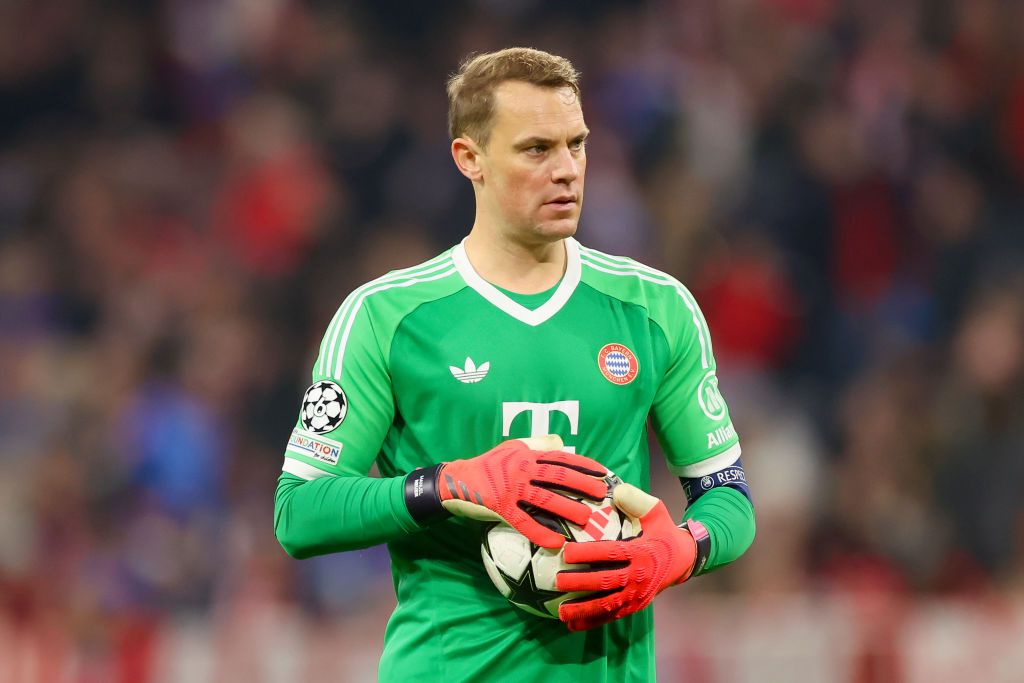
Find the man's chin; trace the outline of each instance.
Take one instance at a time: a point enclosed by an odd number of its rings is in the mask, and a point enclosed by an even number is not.
[[[578,218],[550,221],[546,221],[536,226],[536,233],[552,241],[571,237],[576,233],[578,226]]]

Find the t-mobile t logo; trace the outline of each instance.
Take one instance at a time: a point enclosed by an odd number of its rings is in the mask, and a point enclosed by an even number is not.
[[[503,402],[502,407],[503,417],[502,435],[508,437],[513,422],[518,415],[525,412],[530,412],[530,437],[542,436],[552,433],[550,427],[550,419],[551,413],[557,411],[567,416],[570,427],[570,435],[578,435],[579,411],[579,401],[573,400],[548,403],[516,402]],[[562,449],[569,452],[575,452],[575,446],[566,446]]]

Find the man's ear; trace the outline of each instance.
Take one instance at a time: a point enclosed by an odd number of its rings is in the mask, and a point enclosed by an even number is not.
[[[456,166],[463,175],[474,182],[481,180],[483,175],[482,169],[481,148],[469,137],[456,137],[451,144],[451,152]]]

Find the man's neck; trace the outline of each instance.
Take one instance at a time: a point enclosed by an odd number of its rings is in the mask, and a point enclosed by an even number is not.
[[[466,254],[475,271],[484,279],[497,286],[516,293],[529,294],[546,291],[558,283],[564,274],[566,266],[566,255],[564,239],[534,244],[522,243],[474,226],[465,242]]]

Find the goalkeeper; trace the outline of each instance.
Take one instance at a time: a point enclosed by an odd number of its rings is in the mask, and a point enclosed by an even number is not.
[[[515,48],[477,56],[465,63],[448,84],[451,151],[456,168],[472,183],[476,199],[476,219],[463,242],[417,267],[391,272],[349,294],[326,329],[285,455],[275,501],[275,531],[286,551],[298,558],[388,544],[398,603],[386,630],[379,671],[381,681],[656,681],[651,602],[660,591],[736,560],[755,536],[753,509],[727,404],[720,393],[707,322],[689,291],[672,277],[634,261],[586,248],[574,239],[584,194],[587,135],[576,72],[568,60],[536,50]],[[561,621],[541,619],[511,606],[492,586],[480,559],[481,520],[504,519],[540,546],[559,548],[565,539],[534,521],[527,511],[536,507],[580,524],[588,518],[588,507],[561,492],[599,499],[608,493],[602,476],[610,469],[625,482],[612,493],[618,506],[641,520],[642,534],[631,541],[567,544],[564,559],[579,566],[558,575],[559,589],[596,592],[560,608]],[[648,422],[689,502],[682,525],[649,490]],[[368,476],[375,464],[381,477]]]

